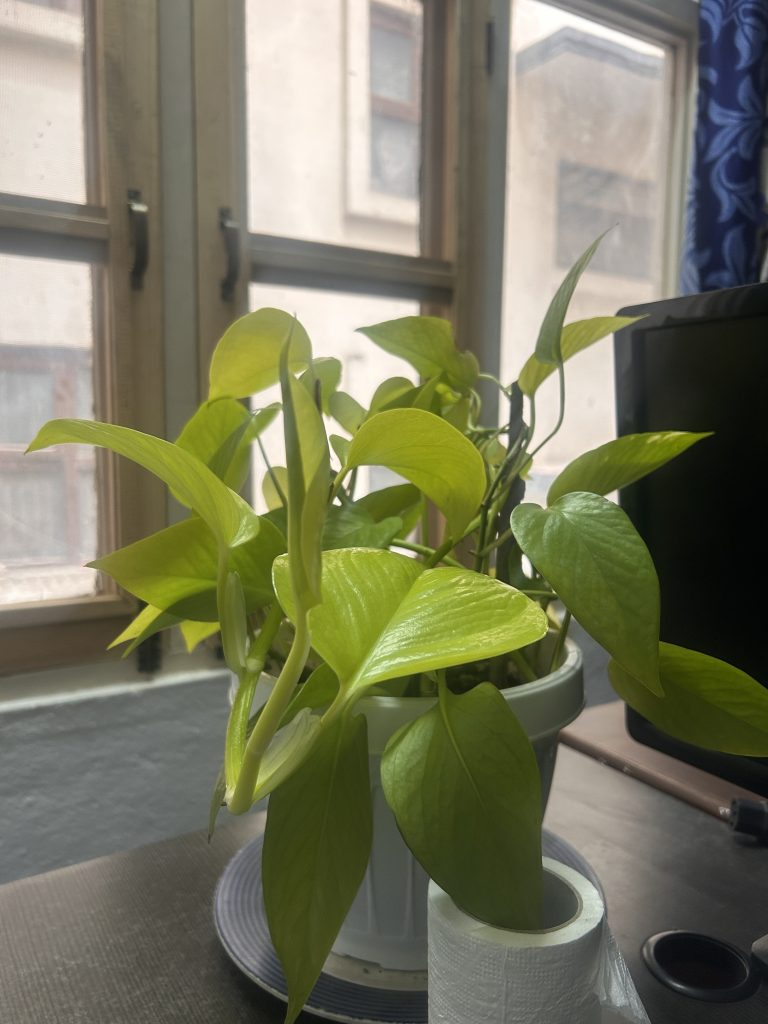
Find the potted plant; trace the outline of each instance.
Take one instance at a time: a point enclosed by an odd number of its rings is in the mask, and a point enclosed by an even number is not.
[[[312,988],[365,874],[373,837],[368,746],[381,755],[382,788],[406,843],[428,874],[466,911],[494,926],[530,929],[538,924],[541,882],[541,780],[531,743],[502,692],[544,689],[563,666],[571,614],[611,655],[610,677],[619,695],[667,731],[695,743],[737,753],[768,755],[768,693],[749,676],[710,657],[659,642],[659,586],[648,551],[621,508],[604,496],[668,462],[706,434],[659,433],[621,438],[575,459],[553,482],[546,507],[524,502],[525,480],[542,445],[535,432],[535,393],[546,376],[558,374],[563,414],[565,361],[628,321],[608,316],[565,325],[568,302],[598,242],[571,269],[548,307],[533,354],[510,387],[481,373],[474,356],[457,348],[445,320],[411,317],[362,329],[371,341],[407,360],[421,378],[418,385],[399,377],[381,382],[367,410],[339,390],[339,361],[312,359],[310,342],[299,321],[269,308],[241,318],[224,334],[212,358],[209,396],[173,443],[116,425],[60,420],[44,425],[30,449],[77,441],[103,446],[153,471],[192,512],[188,519],[92,563],[148,605],[118,640],[135,644],[158,630],[179,623],[190,645],[219,628],[226,662],[239,681],[225,741],[224,768],[212,802],[239,814],[270,793],[262,868],[270,932],[289,983],[288,1021],[295,1019]],[[268,468],[264,482],[274,508],[260,517],[239,494],[248,471],[249,451],[266,423],[282,413],[287,466]],[[406,481],[361,497],[355,493],[355,475],[365,465],[386,466]],[[509,409],[504,424],[483,423],[478,379],[498,387]],[[241,402],[279,379],[282,401],[252,414]],[[266,703],[253,714],[254,693],[266,665],[276,676]],[[382,729],[368,714],[377,700],[399,709]],[[324,417],[342,428],[330,435],[331,461]]]

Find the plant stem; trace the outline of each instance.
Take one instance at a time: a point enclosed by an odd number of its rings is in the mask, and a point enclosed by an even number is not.
[[[452,538],[450,537],[443,542],[439,548],[435,550],[427,560],[426,564],[427,568],[434,567],[438,562],[443,561],[445,557],[454,546]]]
[[[332,484],[329,499],[329,505],[332,504],[340,489],[343,483],[343,481],[348,471],[343,466],[337,475],[336,475]]]
[[[495,549],[503,544],[507,540],[513,536],[513,532],[511,528],[509,528],[501,534],[496,537],[492,542],[479,552],[480,555],[484,557],[491,553]]]
[[[553,648],[552,656],[549,668],[549,673],[551,673],[557,668],[564,646],[571,619],[571,612],[566,608]]]
[[[246,744],[248,722],[254,694],[270,648],[283,617],[283,613],[276,601],[270,608],[261,630],[253,643],[247,659],[247,668],[240,679],[238,689],[231,709],[227,726],[225,746],[225,777],[228,790],[233,790],[239,773]]]
[[[425,545],[399,538],[396,538],[391,541],[391,546],[402,548],[406,550],[410,550],[416,553],[425,555],[429,557],[435,554],[435,550]],[[460,562],[444,554],[439,560],[445,564],[457,568],[464,568]]]
[[[558,364],[559,400],[559,410],[558,419],[553,429],[535,449],[527,456],[531,459],[557,434],[563,423],[565,410],[565,387],[564,366],[562,362]]]
[[[256,440],[262,457],[265,463],[267,472],[270,478],[283,507],[287,508],[288,504],[286,496],[281,487],[277,477],[270,463],[262,441],[258,434]]]
[[[531,682],[536,681],[537,675],[521,651],[518,650],[510,652],[509,657],[523,677],[525,682]]]
[[[290,650],[274,688],[257,721],[245,748],[241,769],[228,806],[232,813],[238,814],[247,812],[251,807],[262,757],[275,734],[296,687],[310,650],[310,637],[307,620],[307,613],[297,609],[295,636]]]
[[[429,503],[425,500],[423,504],[421,516],[421,544],[428,550],[432,550],[429,545],[430,538],[429,519]]]

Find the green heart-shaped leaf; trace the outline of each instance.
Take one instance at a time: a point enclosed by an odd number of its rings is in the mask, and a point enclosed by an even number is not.
[[[477,512],[486,488],[485,466],[481,455],[468,439],[438,416],[419,409],[397,409],[380,413],[365,422],[352,440],[346,469],[364,465],[378,465],[387,467],[413,483],[445,514],[451,536],[458,539]]]
[[[561,338],[565,317],[573,294],[580,278],[598,247],[605,233],[603,233],[583,253],[568,272],[558,289],[547,310],[539,332],[535,350],[535,356],[539,362],[547,364],[558,364],[562,362]]]
[[[589,492],[604,495],[635,482],[671,460],[711,433],[696,433],[669,431],[627,435],[607,443],[580,456],[563,469],[551,485],[547,498],[548,504],[552,504],[564,494],[577,491]]]
[[[342,372],[342,365],[339,359],[331,357],[321,357],[313,359],[309,367],[299,378],[306,388],[313,401],[319,401],[322,412],[326,415],[330,415],[330,403],[340,384]]]
[[[375,390],[368,412],[368,418],[391,407],[396,407],[402,396],[414,391],[414,382],[404,377],[395,377],[384,380]],[[411,402],[404,402],[409,406]]]
[[[109,650],[123,643],[131,642],[121,656],[126,657],[135,650],[138,645],[157,633],[180,623],[180,617],[148,605],[141,610],[121,633],[107,646]]]
[[[215,539],[202,519],[190,518],[90,563],[94,567],[109,574],[121,587],[154,607],[177,617],[214,622],[218,619],[217,599],[218,553]],[[249,613],[273,600],[271,580],[272,564],[275,558],[286,550],[284,538],[272,524],[264,520],[256,537],[232,549],[229,558],[229,568],[238,573],[243,584],[245,601]]]
[[[560,349],[563,362],[605,337],[635,322],[643,317],[623,317],[605,316],[576,321],[564,326],[561,333]],[[533,354],[526,362],[518,378],[518,384],[524,395],[532,396],[543,382],[556,370],[555,363],[543,363]]]
[[[365,719],[361,716],[338,717],[330,726],[322,729],[314,744],[311,756],[271,795],[262,858],[264,898],[271,939],[282,964],[288,987],[287,1024],[294,1022],[311,991],[364,876],[370,852],[372,837],[372,819]]]
[[[659,590],[657,575],[648,550],[622,509],[601,496],[584,493],[566,494],[546,510],[532,503],[520,505],[512,512],[511,523],[515,538],[523,551],[584,628],[629,672],[655,693],[662,694],[658,676]]]
[[[323,553],[322,590],[324,602],[311,610],[309,620],[313,648],[335,671],[345,692],[360,691],[378,682],[500,655],[540,639],[545,634],[548,620],[540,608],[521,593],[485,575],[468,570],[449,568],[426,569],[415,560],[387,551],[344,549]],[[279,601],[289,618],[295,621],[296,612],[292,598],[285,557],[275,561],[273,576]]]
[[[350,435],[354,435],[365,418],[366,410],[351,396],[345,392],[335,391],[329,398],[329,408],[330,414]]]
[[[664,693],[662,698],[654,696],[614,660],[609,665],[609,677],[614,688],[623,700],[669,735],[695,745],[732,754],[768,757],[768,690],[746,673],[714,657],[666,643],[660,643],[660,675]]]
[[[357,505],[333,506],[329,508],[323,536],[323,549],[332,549],[350,547],[387,548],[391,542],[402,531],[403,521],[398,517],[389,517],[377,523],[365,510]]]
[[[246,407],[235,399],[220,399],[209,402],[204,402],[187,422],[176,441],[177,445],[194,455],[207,465],[215,474],[234,490],[242,486],[247,474],[249,461],[249,445],[243,442],[251,417]]]
[[[475,356],[469,352],[462,352],[456,347],[450,322],[440,318],[420,316],[409,316],[358,329],[384,350],[405,360],[423,377],[428,378],[443,374],[451,384],[462,390],[470,389],[477,379],[479,368]]]
[[[281,347],[287,335],[292,331],[290,366],[292,372],[303,370],[311,360],[311,345],[307,334],[302,325],[286,312],[272,308],[264,308],[239,318],[227,329],[215,348],[210,365],[210,399],[225,397],[246,398],[276,383],[279,378],[279,363]]]
[[[382,759],[381,774],[385,796],[406,842],[425,870],[466,913],[497,927],[528,930],[540,928],[541,896],[541,803],[539,770],[529,739],[499,691],[490,684],[483,684],[458,697],[442,686],[437,706],[400,730],[388,743]]]
[[[63,443],[82,443],[104,447],[137,463],[154,474],[171,488],[182,503],[196,512],[207,524],[221,545],[226,547],[235,546],[254,536],[259,530],[260,521],[250,506],[237,494],[229,488],[197,458],[177,445],[126,427],[81,420],[52,420],[42,428],[27,450],[32,451]]]

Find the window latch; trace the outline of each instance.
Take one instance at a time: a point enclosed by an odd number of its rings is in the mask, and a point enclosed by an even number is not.
[[[222,279],[220,285],[221,298],[225,301],[232,300],[234,293],[234,289],[240,274],[240,252],[239,223],[233,219],[231,207],[221,207],[219,211],[219,226],[223,234],[227,258],[227,267],[225,275]]]
[[[130,239],[133,252],[133,262],[130,272],[131,287],[135,290],[141,290],[143,286],[143,281],[149,260],[148,206],[142,199],[140,190],[129,189],[127,193],[127,202],[130,226]]]

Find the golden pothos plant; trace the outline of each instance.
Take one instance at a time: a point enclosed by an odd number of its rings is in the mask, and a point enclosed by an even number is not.
[[[428,873],[470,914],[501,927],[532,928],[538,924],[541,877],[541,803],[538,771],[530,743],[498,688],[536,679],[537,647],[549,630],[558,633],[546,669],[558,664],[571,615],[611,654],[610,678],[619,696],[671,734],[696,744],[734,753],[768,756],[768,691],[740,670],[703,654],[659,642],[659,586],[650,555],[625,513],[605,495],[637,480],[708,436],[672,431],[623,437],[576,458],[552,483],[545,508],[522,500],[534,459],[563,423],[566,361],[631,320],[607,316],[565,324],[567,305],[597,242],[578,260],[551,301],[533,352],[515,382],[505,385],[481,371],[473,355],[456,347],[448,321],[412,316],[361,329],[366,339],[411,364],[420,382],[398,377],[381,381],[367,409],[339,388],[342,367],[337,359],[313,359],[310,341],[299,321],[276,309],[261,309],[233,323],[213,352],[209,395],[174,443],[117,425],[60,419],[44,425],[29,450],[65,443],[92,443],[131,459],[159,477],[190,512],[188,519],[91,563],[147,605],[117,641],[132,648],[156,631],[179,624],[190,646],[219,629],[226,663],[240,681],[227,728],[223,770],[213,798],[211,829],[220,805],[239,815],[270,793],[263,856],[264,895],[271,935],[288,980],[290,1022],[308,997],[366,870],[372,837],[366,722],[358,702],[369,694],[434,695],[435,705],[391,738],[382,760],[383,789],[405,839]],[[241,495],[254,442],[276,416],[282,416],[287,465],[267,467],[263,485],[273,508],[259,516]],[[554,432],[539,440],[535,418],[537,388],[552,373],[560,380],[560,416]],[[355,487],[361,466],[386,466],[404,481],[361,496]],[[484,422],[478,380],[497,386],[508,414],[502,424]],[[253,714],[254,692],[267,664],[275,666],[276,679],[264,706]],[[282,401],[253,412],[244,402],[279,381]],[[429,504],[442,512],[443,533],[431,537]]]

